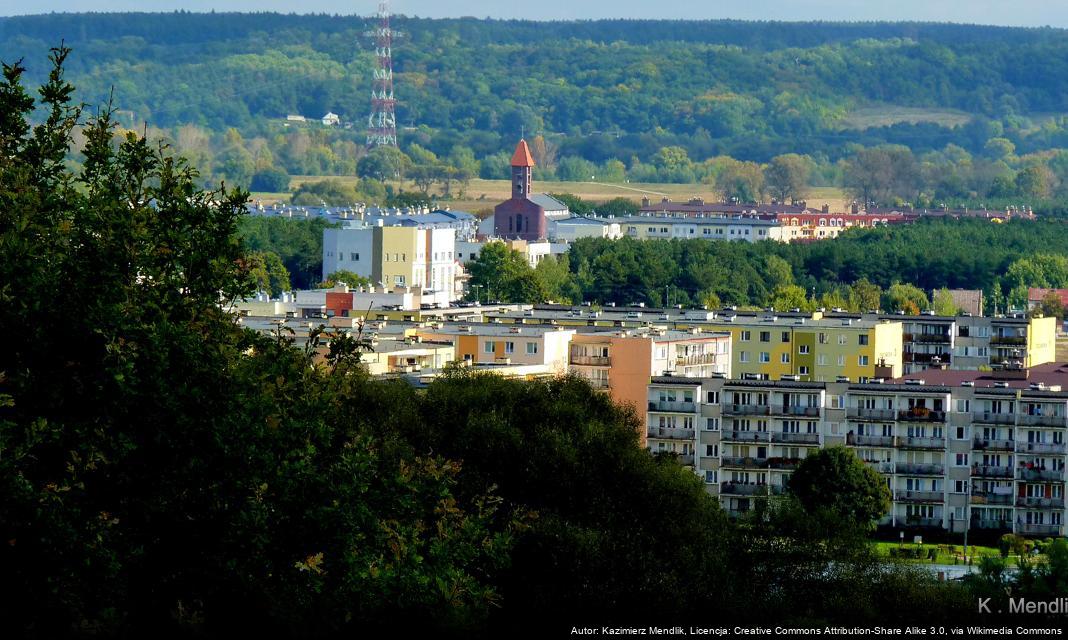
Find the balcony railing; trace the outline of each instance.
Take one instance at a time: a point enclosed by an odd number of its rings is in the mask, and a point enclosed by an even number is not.
[[[648,404],[648,411],[671,412],[696,413],[696,405],[693,401],[688,402],[682,401],[650,401]]]
[[[973,422],[1000,424],[1014,424],[1015,420],[1015,414],[1009,413],[1004,413],[984,412],[978,411],[973,413]]]
[[[748,442],[770,442],[770,433],[766,431],[736,431],[724,430],[722,433],[722,441]]]
[[[578,355],[572,354],[569,360],[570,364],[584,366],[602,366],[606,367],[611,366],[611,358],[608,356],[596,356]]]
[[[770,412],[775,415],[797,416],[804,417],[818,417],[820,414],[820,407],[813,407],[794,405],[773,405]]]
[[[1012,522],[1009,520],[1003,520],[983,518],[972,518],[970,522],[970,527],[974,529],[1012,531]]]
[[[981,465],[972,465],[972,476],[991,478],[1013,478],[1013,468],[1005,466]]]
[[[720,494],[751,496],[781,495],[785,490],[782,485],[764,484],[750,484],[742,483],[728,482],[721,485]]]
[[[691,355],[681,355],[676,357],[676,366],[697,366],[715,364],[719,361],[720,354],[710,353],[705,354]],[[725,355],[721,356],[725,359]]]
[[[949,333],[905,333],[903,336],[903,341],[908,342],[930,344],[949,344],[951,340]]]
[[[771,409],[766,405],[732,404],[726,404],[723,408],[723,414],[746,415],[769,415]]]
[[[939,491],[902,491],[897,494],[896,500],[910,502],[920,502],[925,503],[932,502],[936,502],[940,503],[944,501],[944,493]]]
[[[1018,507],[1057,509],[1064,509],[1064,498],[1029,497],[1024,496],[1018,497],[1016,503]]]
[[[878,409],[858,407],[849,407],[847,410],[847,416],[851,418],[878,420],[894,420],[896,416],[896,411],[892,409]]]
[[[854,434],[847,437],[847,444],[855,446],[863,446],[890,447],[894,446],[894,436],[868,435],[860,435]]]
[[[1066,450],[1065,443],[1025,442],[1016,442],[1016,451],[1020,453],[1051,454],[1064,454]]]
[[[771,457],[773,458],[768,458],[768,467],[772,469],[789,470],[795,470],[801,463],[803,459],[799,458]]]
[[[695,435],[695,430],[691,428],[685,428],[649,426],[647,432],[648,438],[672,439],[693,441]]]
[[[793,433],[771,432],[771,442],[798,444],[809,444],[814,445],[819,444],[819,433]]]
[[[944,422],[946,415],[944,411],[929,410],[924,408],[915,408],[898,412],[898,421],[943,422]]]
[[[726,467],[752,469],[762,469],[767,468],[769,463],[767,458],[740,457],[734,456],[721,458],[721,466]]]
[[[1062,525],[1046,524],[1031,524],[1021,523],[1017,525],[1017,532],[1024,535],[1047,536],[1060,536]]]
[[[1012,451],[1014,450],[1015,444],[1013,440],[990,439],[982,438],[975,438],[973,441],[973,449],[978,450],[989,450]]]
[[[1066,423],[1064,415],[1021,415],[1019,418],[1019,424],[1027,426],[1045,426],[1064,427]]]
[[[970,495],[970,503],[978,505],[1009,505],[1013,504],[1013,494],[1002,494],[990,492],[977,492]]]
[[[1065,476],[1063,470],[1031,469],[1024,467],[1020,467],[1017,471],[1017,479],[1027,481],[1041,481],[1064,482]]]
[[[896,473],[907,475],[943,475],[944,471],[944,466],[940,464],[924,464],[899,462],[896,465]]]
[[[927,527],[931,528],[936,527],[942,527],[943,523],[943,518],[935,518],[912,516],[907,516],[904,521],[907,526],[922,527]]]
[[[923,449],[945,449],[945,437],[930,437],[908,436],[898,438],[898,446],[902,448]]]
[[[995,345],[1015,345],[1019,346],[1026,345],[1027,341],[1026,337],[1022,336],[1001,336],[995,335],[990,337],[990,344]]]
[[[940,353],[936,354],[926,353],[906,352],[902,354],[903,356],[903,361],[922,364],[927,364],[935,362],[946,364],[951,362],[952,355],[949,353]]]
[[[879,473],[888,474],[894,474],[894,464],[891,462],[881,461],[865,460],[864,462],[870,467]]]

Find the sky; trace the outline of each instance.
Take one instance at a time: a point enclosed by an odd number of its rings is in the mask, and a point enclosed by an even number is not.
[[[853,21],[859,20],[930,21],[1025,26],[1068,27],[1068,3],[1063,0],[897,0],[890,2],[879,0],[649,0],[530,0],[526,2],[509,2],[502,0],[393,0],[393,12],[425,17],[448,17],[465,16],[546,20],[553,19],[639,18],[696,19],[728,18],[754,20],[820,20]],[[0,16],[32,13],[94,11],[170,11],[180,9],[192,11],[262,11],[331,13],[368,15],[376,11],[378,0],[317,0],[307,3],[281,0],[0,0]]]

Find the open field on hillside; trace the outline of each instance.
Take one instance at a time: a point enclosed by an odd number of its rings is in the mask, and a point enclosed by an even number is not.
[[[844,128],[858,130],[892,125],[902,123],[916,124],[921,123],[932,123],[951,128],[960,125],[966,124],[971,121],[972,116],[965,112],[953,109],[905,107],[892,105],[882,105],[857,109],[847,114],[841,123]]]
[[[696,197],[715,202],[717,195],[711,185],[700,184],[609,183],[591,182],[535,182],[535,188],[540,193],[569,193],[593,201],[602,201],[623,196],[639,203],[644,195],[654,203],[665,197],[677,202]],[[470,182],[463,197],[439,201],[444,206],[476,213],[491,210],[496,204],[510,197],[510,182],[506,180],[491,180],[475,179]],[[835,187],[813,187],[805,193],[810,206],[820,206],[826,203],[840,210],[847,205],[848,201],[843,192]],[[304,183],[328,179],[337,179],[347,183],[355,183],[356,178],[349,176],[328,177],[324,176],[294,176],[291,181],[291,188],[295,189]],[[288,201],[290,195],[282,193],[253,193],[253,199],[267,203]],[[397,186],[406,190],[415,190],[414,185],[406,182]]]

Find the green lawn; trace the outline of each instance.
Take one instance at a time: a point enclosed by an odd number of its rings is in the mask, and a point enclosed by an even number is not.
[[[877,552],[882,557],[891,557],[891,550],[901,548],[908,550],[922,549],[923,551],[920,559],[914,560],[918,562],[936,564],[964,564],[963,545],[922,544],[918,545],[910,543],[900,544],[896,542],[873,542]],[[968,545],[968,556],[972,563],[977,563],[980,558],[986,556],[1000,557],[999,549],[993,547],[974,545]],[[1015,565],[1018,557],[1009,555],[1008,565]],[[936,556],[932,559],[929,554],[933,548]]]
[[[901,123],[932,123],[951,128],[957,126],[966,124],[972,120],[972,115],[962,111],[950,109],[908,107],[892,105],[881,105],[856,109],[845,116],[841,123],[844,128],[860,130],[877,127],[890,126]]]

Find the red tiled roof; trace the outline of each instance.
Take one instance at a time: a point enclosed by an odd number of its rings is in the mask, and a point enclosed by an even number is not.
[[[997,382],[1006,382],[1010,388],[1027,389],[1031,383],[1043,383],[1049,386],[1059,385],[1063,390],[1068,390],[1068,363],[1058,363],[1054,362],[1032,367],[1027,371],[1027,377],[1014,379],[999,375],[995,372],[967,370],[943,370],[931,369],[906,375],[891,381],[895,383],[902,383],[911,379],[923,379],[928,386],[959,386],[964,382],[973,382],[976,388],[985,388],[994,387]]]
[[[514,154],[511,160],[511,166],[516,167],[533,167],[535,164],[525,139],[521,139],[517,146]]]
[[[1068,289],[1028,288],[1028,302],[1040,303],[1050,292],[1053,292],[1059,299],[1062,305],[1068,306]]]

